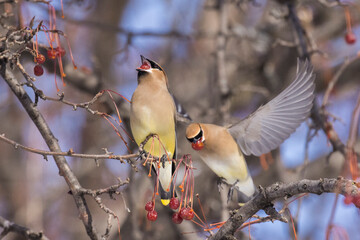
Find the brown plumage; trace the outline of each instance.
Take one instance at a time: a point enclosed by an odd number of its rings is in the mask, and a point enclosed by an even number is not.
[[[149,140],[144,147],[145,151],[150,152],[153,156],[160,157],[166,154],[170,160],[174,157],[175,159],[176,145],[175,122],[175,105],[172,97],[168,90],[168,81],[165,73],[157,63],[141,56],[142,64],[138,69],[138,86],[133,94],[131,101],[130,121],[131,131],[136,142],[139,146],[149,134],[158,134],[160,141],[155,138]],[[159,170],[159,180],[161,187],[160,191],[163,204],[167,205],[171,196],[170,185],[173,170],[171,161],[166,160]]]
[[[293,82],[277,96],[265,105],[260,107],[246,118],[231,126],[227,127],[223,127],[211,124],[195,123],[190,124],[186,131],[186,137],[191,143],[193,148],[197,150],[202,160],[220,177],[224,179],[228,184],[232,185],[249,198],[254,194],[255,188],[251,177],[248,173],[247,166],[244,158],[243,153],[247,155],[251,154],[259,156],[276,148],[295,131],[298,126],[309,116],[312,107],[314,96],[314,81],[315,77],[313,73],[312,67],[308,61],[301,63],[299,61],[296,76]]]

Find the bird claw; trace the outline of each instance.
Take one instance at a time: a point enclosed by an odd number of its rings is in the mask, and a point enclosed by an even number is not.
[[[237,181],[234,182],[236,183],[230,184],[229,185],[230,187],[228,193],[227,199],[227,203],[229,203],[229,202],[232,198],[234,190],[235,188],[236,190],[236,186],[234,186],[238,183],[238,179]]]
[[[144,159],[146,159],[147,155],[147,152],[143,150],[139,150],[139,155],[136,159],[136,161]]]
[[[160,163],[161,163],[163,168],[165,168],[165,160],[166,162],[168,158],[166,154],[164,154],[160,159]]]
[[[221,190],[223,190],[222,184],[227,184],[225,179],[223,177],[219,177],[217,181],[217,183],[219,194]]]

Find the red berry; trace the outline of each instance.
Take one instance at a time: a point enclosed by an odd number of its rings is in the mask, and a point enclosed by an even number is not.
[[[170,199],[169,207],[174,210],[178,209],[180,204],[180,202],[178,198],[173,197],[173,198]]]
[[[192,147],[193,149],[199,151],[197,150],[201,150],[204,146],[204,144],[202,140],[198,140],[198,141],[192,143]]]
[[[157,212],[154,210],[150,211],[147,213],[147,219],[150,221],[156,221],[157,217]]]
[[[139,69],[143,69],[146,70],[151,68],[151,66],[146,62],[142,64],[139,68]]]
[[[353,201],[354,205],[358,208],[360,208],[360,195],[356,195],[358,196],[353,197]]]
[[[43,67],[37,64],[36,66],[35,64],[34,71],[34,75],[39,76],[43,75],[44,72]]]
[[[56,59],[57,55],[57,51],[54,49],[51,49],[47,50],[47,52],[48,58],[52,59]]]
[[[190,209],[185,219],[188,220],[192,220],[194,217],[194,210],[192,209]]]
[[[38,55],[35,60],[36,60],[37,63],[40,64],[44,63],[46,59],[44,55],[40,54],[38,54]]]
[[[61,57],[65,56],[66,52],[67,51],[63,48],[61,47],[56,47],[55,50],[59,56],[60,54]]]
[[[173,214],[172,217],[172,221],[176,224],[181,224],[183,220],[183,218],[179,215],[181,214],[177,212]]]
[[[154,208],[154,202],[152,201],[150,201],[146,203],[145,208],[146,211],[152,211]]]
[[[190,220],[193,219],[194,215],[194,213],[193,209],[192,209],[188,207],[186,208],[182,208],[179,213],[180,213],[180,217],[186,220]]]
[[[345,204],[348,205],[352,203],[353,201],[353,197],[349,195],[346,195],[344,201]]]
[[[356,41],[356,37],[354,33],[352,32],[347,32],[345,36],[345,40],[347,43],[348,44],[354,44]]]
[[[189,208],[181,208],[179,213],[180,215],[180,217],[184,219],[185,217],[188,213]]]

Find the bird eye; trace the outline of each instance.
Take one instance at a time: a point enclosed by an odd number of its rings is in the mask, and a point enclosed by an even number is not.
[[[161,70],[159,71],[163,71],[161,67],[156,63],[150,60],[149,59],[151,66],[151,68]]]
[[[196,141],[200,140],[203,136],[203,132],[201,128],[199,132],[193,139]]]

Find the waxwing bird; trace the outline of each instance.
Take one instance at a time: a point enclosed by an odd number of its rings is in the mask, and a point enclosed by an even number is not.
[[[148,135],[156,134],[159,139],[155,138],[149,140],[144,146],[144,150],[154,156],[160,158],[164,156],[168,159],[176,158],[176,143],[175,120],[176,108],[172,97],[168,90],[168,80],[166,74],[158,64],[153,61],[141,56],[141,66],[136,69],[138,72],[138,86],[134,92],[131,100],[130,121],[131,131],[136,142],[139,146],[145,140]],[[171,197],[171,180],[174,169],[172,162],[168,160],[163,160],[159,168],[154,164],[154,168],[159,170],[158,175],[160,186],[161,201],[163,205],[168,205]]]
[[[210,169],[227,183],[235,188],[243,195],[241,201],[249,201],[255,192],[255,187],[252,179],[248,171],[246,162],[243,154],[259,156],[276,148],[295,131],[298,126],[309,116],[313,104],[315,83],[314,82],[315,76],[311,65],[307,60],[303,62],[298,61],[296,77],[291,84],[267,104],[260,107],[254,112],[244,119],[239,122],[228,127],[224,127],[211,124],[197,123],[193,123],[188,126],[186,132],[186,137],[191,143],[193,149],[197,150],[202,160],[208,165]]]

